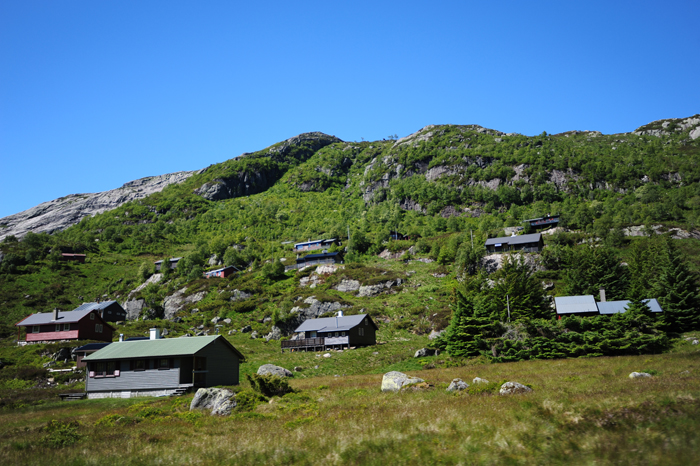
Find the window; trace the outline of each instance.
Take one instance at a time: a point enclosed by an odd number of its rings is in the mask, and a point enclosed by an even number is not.
[[[114,376],[115,374],[115,367],[116,365],[114,361],[111,361],[106,363],[106,376]]]
[[[103,325],[101,324],[95,324],[95,332],[100,333],[102,333],[103,329]]]
[[[338,332],[335,332],[334,335],[334,337],[338,337],[339,333],[338,335]]]
[[[40,326],[36,325],[32,327],[32,333],[39,333],[40,331]]]
[[[360,336],[364,336],[364,328],[359,328],[358,331],[358,335]]]
[[[95,319],[95,315],[94,313],[90,313],[90,319],[93,320]]]
[[[104,362],[96,362],[94,368],[94,376],[97,377],[104,377],[105,375],[106,369],[105,365],[106,366]]]
[[[140,359],[142,360],[136,360],[132,361],[132,367],[134,371],[142,371],[146,370],[146,360]]]
[[[55,324],[55,331],[57,332],[61,331],[61,324]]]
[[[63,330],[65,331],[69,331],[70,329],[70,325],[69,323],[65,323],[64,325],[63,323]]]
[[[341,336],[344,336],[342,337],[346,336],[346,332],[341,332]]]
[[[170,367],[170,362],[168,358],[162,358],[158,360],[158,368],[161,369],[169,369]]]

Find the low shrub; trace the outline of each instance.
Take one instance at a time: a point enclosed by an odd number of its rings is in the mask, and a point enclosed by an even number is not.
[[[283,396],[289,393],[294,393],[294,389],[290,386],[286,378],[272,375],[265,375],[253,374],[246,376],[253,389],[258,392],[267,397],[278,396]]]
[[[77,432],[79,425],[78,421],[64,422],[56,420],[50,420],[42,430],[46,433],[40,440],[40,444],[53,448],[60,448],[69,446],[79,441],[83,436]]]

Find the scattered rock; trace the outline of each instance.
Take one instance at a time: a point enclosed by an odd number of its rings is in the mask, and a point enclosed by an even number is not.
[[[138,319],[145,307],[145,298],[138,299],[128,300],[124,303],[123,307],[126,312],[127,316],[126,315],[127,320],[133,321]]]
[[[428,337],[430,340],[434,340],[438,338],[443,334],[445,330],[435,331],[437,330],[432,330]]]
[[[474,383],[472,384],[488,384],[489,382],[488,380],[477,377],[475,377],[472,382]]]
[[[260,366],[257,372],[258,375],[270,375],[282,377],[293,377],[292,372],[282,367],[271,364],[265,364]]]
[[[651,378],[652,376],[651,374],[644,372],[631,372],[628,377],[632,379],[639,378]]]
[[[503,395],[521,394],[528,393],[533,391],[532,389],[522,384],[515,382],[505,382],[501,387],[499,393]]]
[[[694,340],[690,343],[693,345],[697,345],[699,344],[699,340],[697,339]]]
[[[343,292],[352,292],[360,290],[360,283],[358,280],[354,280],[344,279],[336,286],[336,290]]]
[[[417,350],[415,354],[414,353],[414,358],[427,357],[437,355],[437,351],[433,349],[426,348],[422,348],[422,349]]]
[[[275,340],[279,340],[282,336],[282,332],[280,328],[275,326],[272,326],[271,332],[269,333],[264,337],[266,341]]]
[[[258,333],[257,331],[253,331],[250,336],[251,339],[257,339],[258,337]]]
[[[295,366],[293,370],[295,371],[293,372],[300,372],[304,369],[303,368],[299,366]]]
[[[323,354],[323,357],[326,358],[330,358],[331,356],[331,354],[330,353],[327,353]]]
[[[363,286],[360,287],[357,296],[360,297],[370,297],[375,296],[383,291],[388,290],[394,286],[400,286],[403,282],[401,278],[394,280],[390,280],[373,285]]]
[[[55,361],[65,362],[72,359],[71,349],[66,347],[62,347],[64,348],[60,348],[57,352],[52,355],[52,359]]]
[[[241,300],[244,300],[249,298],[252,297],[252,294],[247,293],[243,291],[237,290],[239,289],[234,289],[231,296],[229,300],[233,302]]]
[[[271,317],[266,317],[263,319],[263,323],[268,323],[272,321]]]
[[[211,323],[215,325],[222,321],[223,320],[222,318],[217,316],[211,319]]]
[[[174,294],[167,296],[163,302],[163,317],[168,320],[172,320],[175,316],[175,314],[185,308],[188,304],[192,304],[202,300],[206,296],[207,292],[203,291],[187,296],[185,296],[187,289],[186,287],[175,292]]]
[[[228,331],[228,335],[232,335],[236,333],[237,331],[234,329]]]
[[[412,377],[397,371],[392,371],[384,374],[381,387],[381,392],[397,392],[403,389],[416,386],[421,386],[426,383],[424,380],[416,377]]]
[[[226,319],[223,319],[224,324],[230,325],[232,322],[233,321],[229,318],[224,318]],[[235,333],[235,330],[234,331]]]
[[[465,390],[470,386],[460,378],[455,378],[455,380],[454,378],[449,386],[448,385],[447,391],[451,392],[452,391],[461,391]]]
[[[248,333],[252,331],[252,327],[249,325],[247,325],[240,329],[241,333]]]
[[[220,415],[225,416],[230,414],[233,408],[237,405],[234,394],[231,390],[220,388],[200,388],[196,393],[190,405],[190,411],[197,409],[210,409],[212,415]]]

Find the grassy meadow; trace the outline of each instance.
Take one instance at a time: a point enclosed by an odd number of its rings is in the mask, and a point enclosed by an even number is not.
[[[246,464],[606,464],[697,464],[700,453],[700,350],[683,340],[668,354],[623,357],[525,361],[515,363],[462,365],[458,367],[437,364],[435,369],[408,371],[433,385],[429,390],[380,393],[381,373],[367,373],[391,369],[392,357],[361,369],[357,361],[390,352],[390,344],[333,354],[330,358],[317,358],[315,353],[285,353],[283,364],[309,365],[316,361],[335,375],[315,375],[303,370],[290,382],[296,392],[235,411],[230,417],[216,417],[187,410],[192,397],[89,400],[74,402],[51,402],[0,411],[0,464]],[[490,380],[491,385],[470,387],[470,393],[452,394],[444,390],[452,379],[458,377],[469,382],[476,376]],[[506,379],[530,385],[535,391],[527,395],[501,396],[492,391]],[[654,373],[654,378],[632,380],[627,377],[632,370]],[[236,389],[250,393],[247,381]],[[440,357],[426,359],[436,363]]]

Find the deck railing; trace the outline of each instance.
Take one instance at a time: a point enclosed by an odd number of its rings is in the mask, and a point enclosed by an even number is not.
[[[316,347],[320,347],[324,346],[324,338],[310,338],[295,340],[285,340],[281,341],[281,349],[290,348]]]

